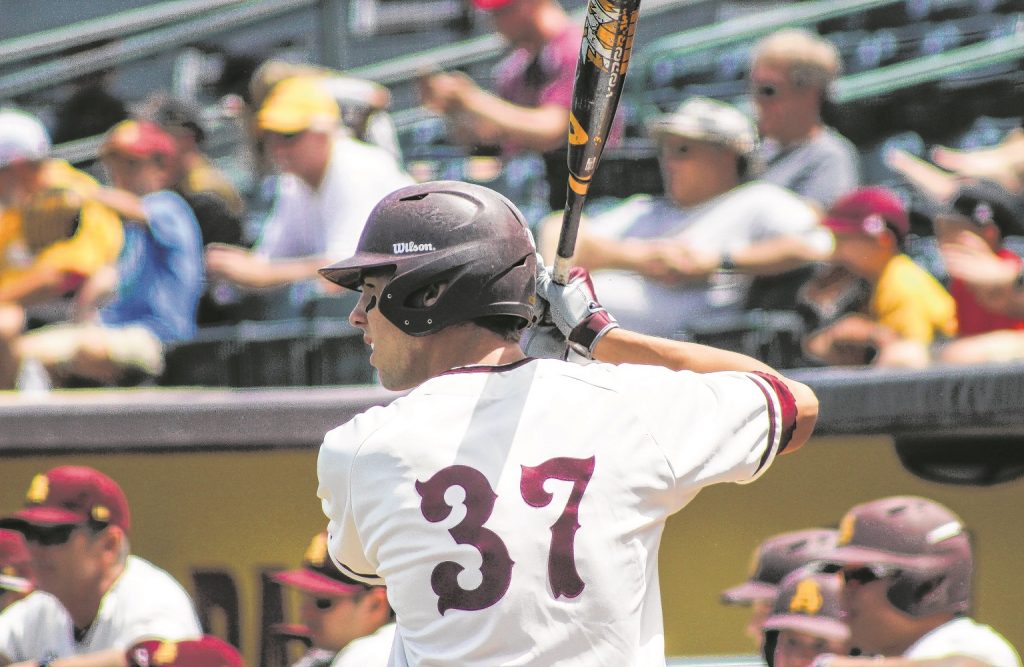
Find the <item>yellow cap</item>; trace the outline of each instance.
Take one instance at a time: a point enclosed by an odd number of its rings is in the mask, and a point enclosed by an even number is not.
[[[257,120],[259,128],[264,131],[288,134],[311,129],[317,131],[330,131],[338,124],[340,117],[339,107],[336,102],[316,78],[310,77],[293,77],[281,81],[272,88],[258,113]]]

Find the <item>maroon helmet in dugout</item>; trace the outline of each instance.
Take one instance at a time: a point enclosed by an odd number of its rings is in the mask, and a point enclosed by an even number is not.
[[[453,181],[435,181],[409,186],[393,192],[380,201],[369,216],[353,256],[320,270],[322,277],[349,289],[358,290],[365,271],[389,268],[395,270],[376,304],[382,314],[406,334],[421,336],[435,333],[448,326],[487,316],[512,316],[528,327],[534,315],[536,269],[535,248],[523,216],[507,198],[483,186]],[[427,289],[442,282],[447,286],[435,302],[424,306],[419,298]]]
[[[822,560],[833,570],[846,565],[873,565],[890,567],[895,573],[886,596],[894,607],[912,616],[919,617],[940,613],[964,613],[970,610],[973,561],[970,540],[960,519],[946,507],[929,499],[911,496],[893,496],[858,505],[849,510],[841,521],[837,548]]]
[[[849,642],[851,633],[843,618],[841,602],[841,579],[838,574],[821,572],[816,564],[803,566],[786,575],[779,584],[771,615],[765,621],[763,626],[764,636],[763,652],[768,665],[772,667],[779,634],[783,630],[796,632],[836,642]]]
[[[721,597],[723,604],[749,604],[756,600],[763,599],[770,600],[775,598],[779,582],[788,574],[800,567],[823,556],[835,548],[837,534],[835,530],[821,528],[788,532],[775,535],[763,541],[756,549],[753,556],[750,575],[747,581],[722,592]]]

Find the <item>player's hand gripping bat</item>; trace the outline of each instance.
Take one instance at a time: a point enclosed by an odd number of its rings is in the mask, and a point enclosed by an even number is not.
[[[583,39],[576,71],[569,120],[567,197],[553,271],[554,280],[563,285],[567,283],[582,211],[588,189],[604,148],[622,90],[632,48],[640,0],[589,0]]]

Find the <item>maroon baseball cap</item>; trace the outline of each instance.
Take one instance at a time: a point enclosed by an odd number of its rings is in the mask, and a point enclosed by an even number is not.
[[[820,559],[827,564],[836,567],[848,564],[881,565],[910,568],[930,568],[943,566],[950,561],[971,561],[971,550],[968,536],[962,522],[951,510],[934,501],[916,496],[893,496],[858,505],[849,510],[841,520],[836,548]]]
[[[115,525],[128,532],[130,528],[130,515],[127,500],[121,488],[113,479],[90,467],[69,465],[56,467],[45,473],[36,475],[29,487],[23,509],[0,520],[0,528],[10,528],[18,530],[26,525],[49,526],[92,523]]]
[[[342,596],[363,592],[371,588],[344,575],[335,565],[327,553],[327,532],[322,532],[314,536],[304,556],[302,567],[277,573],[272,576],[273,580],[281,584],[293,587],[313,595]]]
[[[772,613],[766,620],[763,626],[764,631],[792,630],[832,640],[845,641],[850,638],[850,630],[842,620],[841,592],[842,580],[837,573],[822,573],[813,566],[804,566],[790,573],[780,582]]]
[[[837,531],[828,529],[810,529],[779,534],[764,540],[754,551],[748,580],[741,584],[723,591],[721,595],[722,602],[726,604],[748,604],[759,599],[774,599],[777,593],[779,583],[787,574],[804,565],[823,556],[835,547]]]
[[[20,593],[29,593],[34,587],[34,578],[31,561],[31,556],[22,535],[16,531],[0,529],[0,589],[14,591]]]
[[[176,641],[164,640],[148,640],[137,643],[127,651],[126,656],[129,667],[244,667],[244,660],[237,649],[224,641],[212,635],[205,635],[200,639]]]
[[[909,218],[905,205],[893,191],[882,187],[872,186],[857,189],[838,199],[826,214],[822,223],[826,227],[837,233],[853,233],[857,232],[871,236],[877,236],[887,229],[893,232],[899,242],[904,240],[910,229]]]

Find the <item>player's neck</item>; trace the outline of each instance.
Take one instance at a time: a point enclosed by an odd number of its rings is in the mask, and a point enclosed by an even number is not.
[[[507,340],[497,334],[471,324],[454,326],[444,330],[447,340],[441,345],[436,346],[432,369],[438,375],[455,368],[470,366],[500,366],[522,360],[525,356],[518,344]]]

